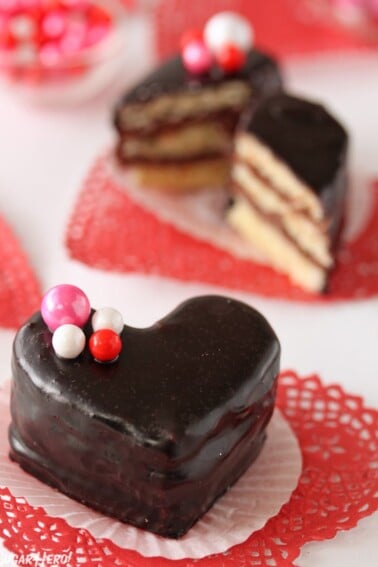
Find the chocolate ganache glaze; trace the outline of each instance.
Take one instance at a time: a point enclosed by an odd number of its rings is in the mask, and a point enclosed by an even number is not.
[[[265,440],[265,429],[274,407],[280,352],[278,339],[264,317],[247,305],[225,297],[207,296],[189,300],[147,330],[125,326],[122,335],[123,349],[118,359],[110,364],[97,363],[87,349],[75,360],[64,360],[57,357],[52,347],[52,336],[38,312],[19,330],[14,342],[11,405],[12,422],[9,429],[10,456],[26,470],[48,484],[104,513],[161,535],[176,538],[182,536],[229,486],[235,482],[257,456]],[[84,330],[88,339],[92,331],[89,324]]]

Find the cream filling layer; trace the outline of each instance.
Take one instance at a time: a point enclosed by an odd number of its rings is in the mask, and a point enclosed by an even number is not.
[[[227,217],[229,224],[247,240],[262,251],[275,269],[288,275],[292,281],[310,292],[319,292],[324,289],[327,275],[325,269],[314,263],[302,253],[300,249],[292,242],[274,225],[268,221],[242,197],[238,196],[235,202],[228,212]]]

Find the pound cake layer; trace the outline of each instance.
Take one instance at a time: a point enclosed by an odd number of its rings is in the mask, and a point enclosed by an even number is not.
[[[130,163],[138,161],[151,161],[162,162],[175,159],[185,161],[195,158],[208,155],[219,155],[231,153],[233,146],[233,134],[238,118],[233,115],[225,118],[190,121],[171,128],[165,128],[151,135],[141,136],[130,134],[121,137],[118,147],[118,154],[121,160],[126,160]]]
[[[51,349],[51,335],[37,312],[17,334],[14,346],[11,406],[12,420],[9,433],[12,458],[37,477],[75,498],[106,514],[167,537],[181,537],[226,489],[235,482],[257,456],[264,442],[266,426],[273,411],[279,362],[279,344],[271,328],[262,316],[248,306],[226,298],[205,297],[187,301],[167,317],[148,329],[125,327],[122,333],[123,349],[117,362],[106,365],[95,362],[86,351],[75,361],[60,360]]]
[[[230,159],[225,157],[208,157],[194,159],[187,161],[178,161],[158,163],[148,162],[131,164],[127,171],[129,176],[135,183],[151,189],[164,187],[164,191],[174,193],[183,190],[187,192],[201,190],[205,187],[217,187],[225,185],[229,179],[230,171]]]

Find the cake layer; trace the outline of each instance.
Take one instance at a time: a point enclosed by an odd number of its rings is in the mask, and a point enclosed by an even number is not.
[[[227,298],[205,297],[188,301],[148,330],[125,327],[122,333],[123,349],[117,362],[106,365],[95,362],[86,350],[76,361],[60,360],[53,352],[50,333],[38,313],[30,319],[17,335],[14,346],[11,407],[12,421],[10,429],[11,457],[40,479],[101,511],[138,526],[169,537],[181,536],[245,470],[258,454],[265,438],[265,428],[273,411],[280,352],[278,341],[265,319],[250,307]]]
[[[234,127],[228,128],[221,123],[213,120],[207,120],[200,123],[186,123],[178,128],[172,129],[165,129],[154,135],[144,137],[129,135],[121,138],[118,153],[121,160],[130,163],[140,160],[160,162],[177,159],[182,161],[203,156],[217,156],[230,153],[233,146],[233,134]]]
[[[139,160],[130,164],[127,170],[130,177],[137,185],[153,188],[160,188],[173,193],[181,191],[194,191],[213,187],[217,188],[225,185],[229,179],[230,171],[230,158],[225,156],[219,157],[208,157],[185,160],[176,159],[172,161],[158,162],[152,162]]]
[[[184,92],[168,95],[143,103],[135,103],[125,106],[119,114],[116,125],[121,133],[141,133],[145,136],[168,126],[176,125],[182,122],[187,122],[192,119],[202,119],[230,111],[236,115],[245,107],[251,95],[251,90],[248,85],[240,81],[235,81],[216,86],[212,88],[208,87],[199,90]]]
[[[236,137],[235,150],[236,159],[246,165],[269,183],[269,185],[275,188],[277,195],[282,201],[286,201],[293,210],[306,213],[309,217],[315,221],[319,221],[324,218],[324,211],[321,203],[316,195],[307,184],[297,177],[293,170],[279,157],[274,154],[268,145],[263,144],[255,135],[251,133],[242,132]]]
[[[316,293],[325,290],[328,270],[316,262],[301,249],[296,242],[283,231],[279,221],[275,218],[264,214],[243,197],[238,196],[227,214],[228,223],[257,249],[262,252],[272,267],[288,275],[292,281],[308,291]]]
[[[305,212],[299,207],[297,208],[279,191],[253,169],[241,161],[234,165],[233,174],[234,192],[242,194],[249,203],[267,216],[275,219],[275,223],[279,225],[289,238],[294,241],[301,250],[316,262],[327,268],[334,264],[329,248],[329,238],[327,234],[327,224],[324,219],[316,222]]]

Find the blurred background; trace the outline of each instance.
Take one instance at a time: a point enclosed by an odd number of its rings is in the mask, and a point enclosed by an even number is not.
[[[53,103],[79,102],[88,99],[110,85],[115,88],[119,71],[125,64],[133,67],[129,77],[134,78],[135,67],[143,69],[146,58],[145,46],[135,66],[135,36],[145,36],[144,46],[148,43],[149,63],[177,51],[181,34],[189,28],[200,28],[211,15],[220,10],[234,10],[249,17],[254,27],[257,45],[281,58],[323,52],[362,49],[375,49],[378,44],[378,0],[263,0],[193,0],[189,2],[185,0],[0,0],[0,71],[2,78],[24,96],[35,101]]]

